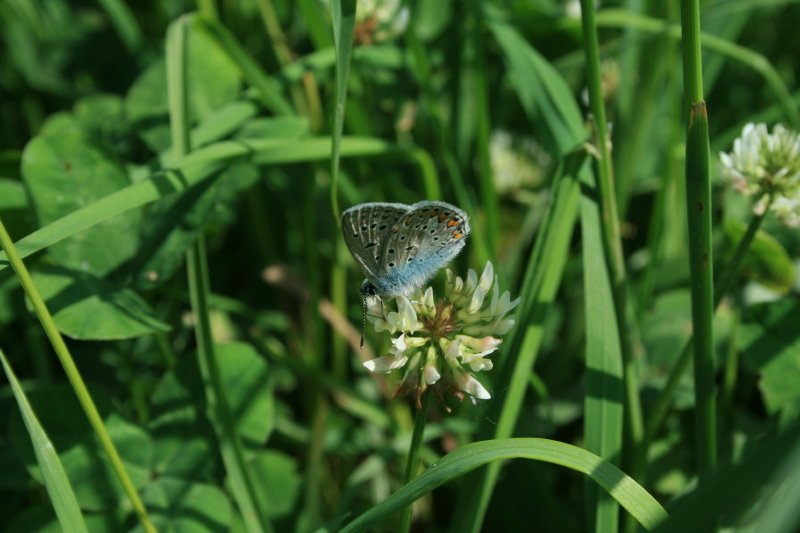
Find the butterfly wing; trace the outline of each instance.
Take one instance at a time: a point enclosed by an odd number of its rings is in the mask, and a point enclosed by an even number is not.
[[[464,211],[448,203],[436,201],[425,201],[410,206],[407,212],[401,215],[399,220],[392,216],[391,220],[397,220],[388,230],[388,238],[382,238],[381,257],[386,258],[377,263],[376,279],[380,281],[380,285],[371,279],[380,292],[390,295],[402,294],[406,295],[415,289],[421,287],[462,250],[470,230],[469,219]]]
[[[394,203],[365,203],[353,207],[345,211],[342,215],[342,230],[346,245],[369,281],[375,286],[379,293],[384,293],[380,280],[381,264],[383,257],[381,251],[392,229],[412,207],[407,205]]]

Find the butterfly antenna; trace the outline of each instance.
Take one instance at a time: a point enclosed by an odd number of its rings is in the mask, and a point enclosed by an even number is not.
[[[362,332],[360,348],[363,349],[365,337],[366,320],[367,314],[367,299],[366,294],[363,299],[363,303],[362,326]]]

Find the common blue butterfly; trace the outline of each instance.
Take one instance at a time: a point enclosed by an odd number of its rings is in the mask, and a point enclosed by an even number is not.
[[[369,295],[392,297],[400,295],[407,296],[414,290],[421,287],[461,251],[470,232],[469,218],[464,211],[448,203],[437,201],[423,201],[410,206],[396,203],[367,203],[358,205],[346,210],[342,215],[342,230],[346,244],[367,279],[360,290],[365,297]]]

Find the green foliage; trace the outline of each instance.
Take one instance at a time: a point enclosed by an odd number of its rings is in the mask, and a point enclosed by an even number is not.
[[[797,127],[798,6],[791,2],[706,2],[681,54],[679,17],[694,0],[603,4],[582,29],[568,2],[407,2],[407,25],[361,12],[370,1],[123,2],[11,1],[0,3],[0,346],[7,383],[0,386],[0,533],[176,531],[199,533],[363,530],[476,531],[633,531],[636,524],[660,531],[707,531],[719,526],[751,531],[795,531],[799,523],[800,340],[797,271],[800,234],[714,179],[714,151],[728,151],[745,122],[764,119]],[[491,358],[496,369],[481,376],[491,400],[430,402],[430,416],[414,426],[415,403],[392,397],[399,376],[368,373],[361,363],[390,352],[384,337],[367,328],[365,349],[359,349],[362,274],[343,245],[338,212],[363,201],[413,202],[435,199],[453,202],[470,215],[473,234],[452,267],[462,277],[491,258],[502,289],[522,297],[513,327]],[[702,202],[687,233],[685,163],[688,119],[680,65],[690,67],[691,94],[707,101],[708,121],[691,122],[688,193]],[[694,347],[701,354],[702,374],[686,373]],[[35,313],[37,296],[43,299],[56,327]],[[407,454],[421,464],[404,487]],[[598,137],[597,109],[613,127]],[[707,418],[718,422],[694,427],[699,403]],[[34,284],[9,260],[22,256]],[[714,438],[718,440],[720,470],[713,469]],[[599,29],[599,49],[583,41]]]

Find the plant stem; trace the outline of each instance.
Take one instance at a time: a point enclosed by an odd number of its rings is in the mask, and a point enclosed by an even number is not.
[[[624,372],[627,440],[632,451],[637,449],[643,437],[643,421],[636,368],[632,352],[627,312],[626,293],[626,272],[622,249],[609,137],[607,127],[603,95],[598,41],[593,0],[581,0],[583,39],[583,45],[586,56],[587,82],[591,111],[594,118],[596,145],[599,156],[597,163],[598,185],[601,209],[603,245],[610,277]]]
[[[713,330],[714,300],[711,231],[711,191],[709,167],[710,158],[707,109],[703,97],[700,33],[699,0],[681,0],[682,49],[684,72],[684,92],[686,100],[691,106],[688,124],[686,151],[686,195],[689,230],[689,243],[694,341],[696,458],[700,483],[704,485],[710,481],[717,464],[715,387],[714,378]]]
[[[404,485],[406,485],[415,478],[419,469],[420,457],[420,450],[423,440],[424,431],[427,420],[428,409],[431,395],[430,391],[426,391],[422,395],[420,408],[416,414],[412,438],[409,449],[404,477]],[[397,530],[401,533],[408,533],[410,530],[412,517],[413,503],[405,507],[401,513],[400,526]]]
[[[156,529],[150,521],[145,508],[136,490],[125,469],[121,459],[104,425],[101,417],[61,335],[57,328],[28,271],[18,254],[1,220],[0,223],[0,246],[5,251],[9,262],[17,276],[53,347],[101,445],[106,453],[116,474],[146,533],[156,533]]]

